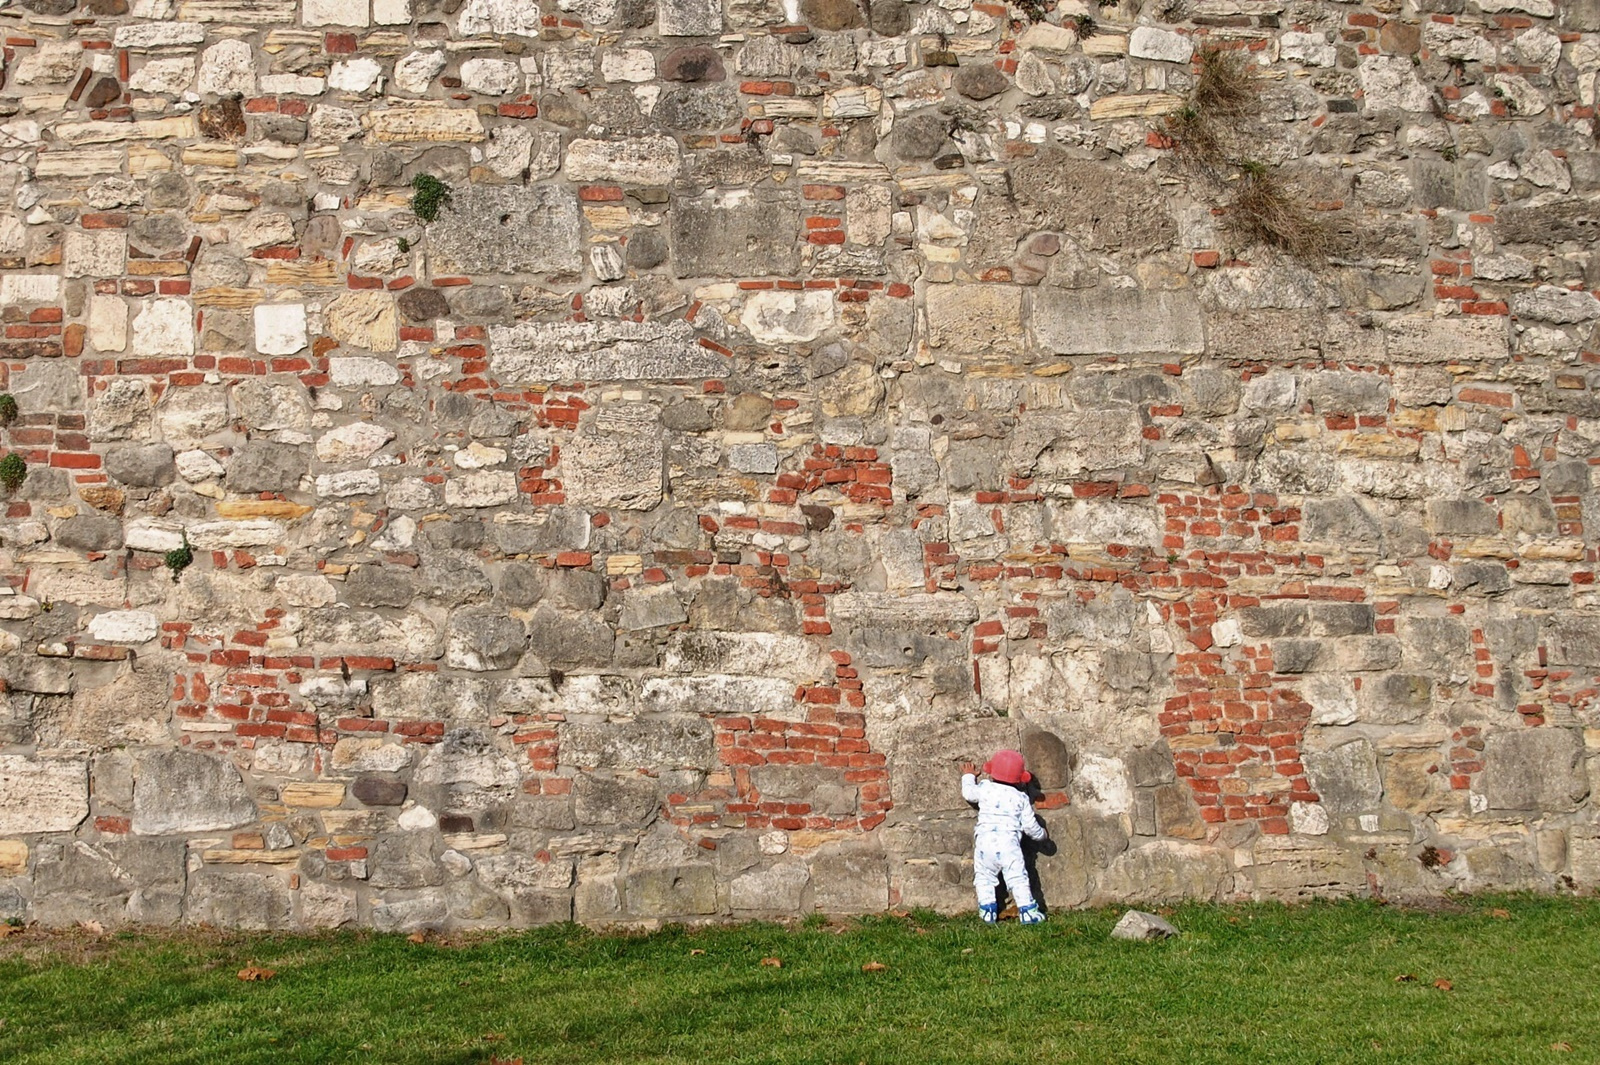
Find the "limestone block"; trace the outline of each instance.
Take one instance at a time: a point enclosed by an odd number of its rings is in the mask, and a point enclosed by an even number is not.
[[[126,237],[119,231],[80,231],[74,230],[67,233],[64,246],[65,273],[67,277],[115,277],[123,274],[126,255]]]
[[[1148,353],[1197,354],[1205,350],[1205,331],[1199,306],[1191,290],[1151,290],[1102,287],[1087,290],[1035,289],[1033,296],[1031,331],[1034,342],[1042,351],[1059,355],[1126,355]]]
[[[1143,901],[1147,902],[1218,898],[1231,887],[1231,864],[1217,849],[1201,844],[1172,841],[1157,841],[1130,848],[1116,857],[1101,875],[1090,901],[1097,904],[1103,901]]]
[[[888,906],[888,865],[883,855],[869,852],[845,852],[817,855],[811,862],[811,884],[814,908],[819,912],[830,914],[869,913],[880,912]]]
[[[603,181],[629,185],[660,185],[670,183],[678,172],[680,159],[676,141],[664,134],[616,140],[577,139],[568,145],[563,171],[569,181]]]
[[[445,500],[448,507],[483,508],[504,505],[515,502],[518,497],[518,488],[515,474],[509,471],[481,471],[450,479],[445,483]]]
[[[573,766],[611,769],[682,768],[708,769],[715,764],[715,745],[711,723],[697,716],[672,715],[598,724],[567,722],[560,727],[560,748],[562,762]]]
[[[797,293],[789,291],[765,291],[752,294],[746,301],[739,321],[756,340],[766,343],[794,343],[814,340],[834,324],[836,301],[831,292],[817,290]]]
[[[117,353],[125,350],[128,342],[128,311],[125,303],[119,296],[96,294],[89,298],[88,343],[91,350],[103,353]]]
[[[794,862],[786,862],[768,868],[751,870],[733,879],[729,886],[730,907],[735,911],[777,913],[792,913],[802,909],[806,889],[810,881],[810,873],[806,865]]]
[[[1364,109],[1371,111],[1399,110],[1414,112],[1427,112],[1430,108],[1431,95],[1418,79],[1409,57],[1393,55],[1368,55],[1361,58],[1359,72],[1364,98]]]
[[[651,510],[661,501],[664,454],[662,432],[653,407],[640,405],[605,408],[593,424],[585,427],[563,448],[562,465],[566,473],[565,485],[570,496],[588,506],[613,507],[628,510]]]
[[[144,304],[133,321],[132,352],[139,356],[193,355],[195,350],[194,313],[188,301],[177,298],[157,298]]]
[[[464,35],[483,34],[511,34],[535,37],[539,35],[542,14],[537,0],[468,0],[461,10],[458,23],[460,33]]]
[[[1128,54],[1133,57],[1175,63],[1186,63],[1193,57],[1194,47],[1190,38],[1182,34],[1152,26],[1138,26],[1130,34],[1128,40]]]
[[[472,186],[456,191],[449,206],[429,231],[433,249],[443,268],[470,274],[576,273],[583,268],[579,239],[580,217],[577,198],[571,190],[555,186]],[[487,233],[494,233],[494,239],[484,239]]]
[[[0,754],[0,835],[27,835],[39,833],[72,831],[88,814],[88,762],[81,760],[35,758],[18,754]]]
[[[521,853],[484,856],[475,863],[478,877],[484,885],[510,902],[510,916],[516,924],[547,924],[571,919],[572,907],[573,862],[569,859],[542,861]]]
[[[379,143],[408,142],[476,142],[484,140],[486,135],[480,119],[474,111],[439,106],[430,101],[420,101],[408,106],[393,106],[386,110],[365,112],[359,119],[370,140]]]
[[[10,877],[24,875],[27,871],[29,849],[25,842],[18,840],[0,840],[0,876]]]
[[[925,295],[929,345],[951,355],[978,357],[1013,355],[1020,353],[1024,338],[1018,326],[1022,319],[1022,288],[1014,286],[995,284],[931,285]]]
[[[452,616],[446,630],[446,663],[450,666],[476,672],[483,672],[510,668],[518,662],[527,646],[528,636],[523,623],[515,618],[497,614],[456,613]]]
[[[1497,732],[1487,736],[1483,757],[1485,766],[1481,786],[1492,810],[1570,812],[1589,792],[1589,783],[1584,769],[1582,739],[1575,730],[1551,727]]]
[[[21,56],[16,62],[13,80],[19,85],[49,85],[67,83],[76,77],[82,64],[84,50],[81,44],[74,42],[60,42],[44,41],[34,50]]]
[[[777,717],[794,716],[799,708],[794,697],[795,684],[789,680],[757,676],[742,676],[715,673],[678,677],[654,677],[645,681],[639,692],[639,704],[650,713],[707,714],[728,714]]]
[[[601,774],[584,772],[576,776],[573,789],[575,813],[578,824],[609,828],[630,825],[642,827],[654,819],[661,804],[656,784],[650,777],[622,774]]]
[[[670,674],[728,674],[762,677],[783,677],[797,684],[814,683],[826,676],[832,662],[820,646],[802,637],[760,632],[719,632],[702,630],[675,633],[669,638],[663,659],[663,669]]]
[[[416,95],[425,94],[433,80],[443,71],[447,63],[447,58],[442,50],[412,51],[395,62],[393,81],[395,85],[403,91]]]
[[[672,261],[677,277],[752,277],[794,274],[799,265],[799,203],[793,192],[759,193],[748,189],[715,190],[696,197],[680,197],[674,202],[672,216]]]
[[[397,384],[401,379],[400,371],[392,364],[376,358],[360,356],[329,357],[329,382],[336,387],[351,388],[366,386],[385,386]]]
[[[338,26],[365,27],[369,25],[369,13],[368,0],[303,0],[301,20],[305,26]]]
[[[202,94],[221,96],[235,95],[252,97],[256,91],[255,54],[247,42],[235,40],[223,40],[209,47],[201,54],[197,90]]]
[[[90,620],[87,631],[90,637],[96,640],[113,643],[140,644],[155,639],[159,632],[159,621],[155,614],[143,611],[108,611],[96,615]]]
[[[1568,324],[1590,321],[1600,317],[1600,299],[1585,291],[1573,291],[1550,285],[1542,285],[1534,290],[1515,294],[1511,301],[1511,309],[1519,319]]]
[[[127,923],[174,924],[181,920],[185,877],[183,841],[128,840],[119,842],[70,842],[53,854],[39,853],[35,866],[34,916],[46,927],[70,926],[84,920],[96,920],[109,927]]]
[[[724,27],[721,0],[659,0],[657,7],[659,33],[664,37],[701,37],[719,34]]]
[[[304,348],[307,342],[307,324],[305,304],[285,304],[279,305],[261,304],[253,309],[256,349],[260,354],[275,355],[288,355],[297,353]]]
[[[515,795],[521,783],[521,774],[513,760],[495,745],[493,738],[487,731],[473,728],[458,728],[447,731],[444,740],[430,748],[422,757],[413,776],[414,786],[439,796],[438,808],[443,812],[470,812],[484,809],[507,800]]]
[[[671,585],[652,588],[634,588],[624,593],[622,610],[617,626],[619,631],[642,631],[686,622],[688,618],[681,599]]]
[[[717,909],[716,871],[709,865],[696,863],[678,866],[632,870],[623,877],[623,897],[627,911],[640,917],[659,918],[696,916],[715,913]]]
[[[667,380],[727,376],[731,371],[726,358],[699,344],[695,328],[679,319],[665,322],[633,322],[624,320],[596,322],[523,323],[513,326],[490,326],[491,365],[504,383],[583,380]]]
[[[386,427],[367,422],[354,422],[330,431],[318,438],[316,445],[316,456],[319,461],[333,465],[347,464],[366,460],[394,438],[394,432]]]
[[[286,876],[273,872],[253,872],[221,871],[208,867],[190,875],[184,899],[185,916],[188,921],[224,928],[247,930],[278,930],[292,927],[293,901]]]
[[[381,76],[383,68],[379,61],[366,57],[357,57],[333,63],[327,78],[329,88],[348,93],[365,93],[375,85]]]
[[[385,293],[374,291],[351,291],[338,296],[328,304],[325,313],[327,331],[346,346],[377,352],[395,351],[398,346],[398,321],[393,299]]]
[[[134,778],[133,831],[140,835],[159,835],[235,828],[254,821],[258,812],[237,769],[229,762],[201,753],[173,749],[146,751],[137,757]]]
[[[491,96],[502,96],[517,91],[522,82],[522,73],[517,64],[511,61],[482,57],[476,57],[463,62],[460,69],[462,87],[468,91]]]

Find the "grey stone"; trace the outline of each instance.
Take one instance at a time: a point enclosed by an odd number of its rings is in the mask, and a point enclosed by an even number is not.
[[[1485,765],[1481,786],[1491,809],[1501,811],[1539,811],[1559,813],[1572,811],[1589,792],[1589,782],[1584,770],[1582,740],[1573,729],[1547,728],[1495,732],[1486,738],[1483,759]]]
[[[1179,935],[1178,929],[1160,916],[1146,912],[1130,909],[1119,920],[1110,933],[1110,938],[1136,941],[1165,939]]]
[[[61,547],[83,551],[100,552],[114,550],[123,545],[123,531],[121,522],[110,516],[88,513],[66,519],[55,530],[53,539]]]
[[[637,827],[647,825],[656,818],[660,803],[655,782],[648,777],[615,774],[579,773],[574,782],[574,812],[579,825],[613,828],[628,826]]]
[[[145,445],[125,445],[109,449],[105,456],[105,467],[108,474],[120,483],[138,487],[158,487],[171,484],[176,474],[173,449],[165,442]]]
[[[764,801],[776,801],[809,805],[814,813],[839,816],[856,812],[858,796],[857,788],[847,783],[839,770],[801,766],[766,765],[753,767],[750,771],[752,783]]]
[[[185,898],[186,920],[193,923],[240,930],[275,930],[293,927],[292,896],[285,878],[276,873],[228,872],[204,869],[190,877]]]
[[[560,745],[563,761],[577,766],[608,769],[691,768],[707,769],[715,764],[714,736],[710,722],[698,717],[678,715],[594,724],[567,722],[560,727]]]
[[[962,65],[952,80],[953,87],[964,96],[976,100],[985,100],[1005,92],[1010,86],[1009,80],[990,62],[980,56],[973,61]]]
[[[185,845],[181,840],[163,841],[128,840],[93,842],[73,840],[40,855],[33,872],[34,888],[33,917],[46,927],[71,926],[88,919],[109,926],[128,924],[175,924],[182,918],[185,883]]]
[[[238,828],[255,820],[258,812],[237,769],[231,763],[207,754],[177,750],[154,750],[141,753],[136,762],[132,818],[133,831],[144,836]]]
[[[811,887],[814,908],[819,912],[830,914],[871,913],[884,911],[889,903],[889,887],[887,861],[881,853],[844,851],[830,854],[820,854],[811,861]]]
[[[454,190],[451,203],[430,230],[430,240],[434,253],[448,269],[474,275],[533,273],[577,274],[584,266],[579,250],[580,213],[575,193],[559,186],[491,186],[474,184]],[[494,239],[483,239],[486,233],[496,234]]]
[[[413,777],[413,795],[421,800],[425,793],[433,797],[441,813],[476,813],[510,801],[519,791],[522,776],[515,762],[495,742],[493,735],[486,730],[473,727],[449,728],[441,742],[431,747],[419,763]]]
[[[672,263],[677,277],[752,277],[793,274],[799,263],[799,246],[795,237],[799,230],[798,201],[794,193],[762,193],[746,190],[713,191],[698,197],[681,197],[674,202],[672,214]]]
[[[375,776],[363,776],[357,778],[351,786],[351,793],[360,803],[370,806],[398,807],[404,802],[407,794],[407,787],[403,782]]]
[[[528,644],[528,636],[524,624],[518,619],[497,613],[481,612],[461,612],[453,615],[447,625],[445,659],[448,666],[480,672],[508,669],[517,664]]]
[[[378,607],[407,607],[418,594],[407,573],[399,568],[368,564],[353,569],[345,578],[342,598],[352,605],[365,608]]]
[[[680,319],[668,322],[609,321],[594,323],[522,323],[515,326],[491,326],[492,366],[499,379],[507,383],[582,380],[671,380],[727,376],[731,369],[725,358],[699,344],[695,328]]]
[[[1059,790],[1067,788],[1070,782],[1072,759],[1068,746],[1058,735],[1041,729],[1031,729],[1022,733],[1020,751],[1024,757],[1025,763],[1040,787],[1047,790]]]
[[[1377,810],[1382,796],[1382,784],[1379,774],[1376,756],[1369,741],[1357,738],[1327,749],[1306,749],[1301,752],[1308,779],[1318,794],[1321,803],[1331,815],[1357,815]]]
[[[309,457],[304,448],[265,442],[252,442],[237,450],[228,461],[225,483],[230,490],[238,492],[281,492],[295,490],[309,469]]]
[[[717,909],[716,871],[709,865],[697,863],[663,868],[647,868],[629,872],[623,879],[623,895],[627,911],[640,917],[661,918],[699,916],[715,913]]]
[[[1436,500],[1428,500],[1426,506],[1427,524],[1430,531],[1439,536],[1491,536],[1499,533],[1499,522],[1496,510],[1491,506],[1478,500]]]
[[[802,909],[806,889],[810,881],[810,873],[805,863],[785,862],[765,869],[753,869],[733,879],[729,886],[730,908],[737,912],[793,913]]]
[[[1128,355],[1146,353],[1197,354],[1205,349],[1205,332],[1198,304],[1188,290],[1158,291],[1101,287],[1089,290],[1039,289],[1035,291],[1031,329],[1036,344],[1044,351],[1058,355]]]
[[[401,314],[410,322],[429,322],[439,318],[448,316],[451,312],[451,306],[441,291],[431,287],[413,286],[403,291],[396,302]]]
[[[529,622],[530,650],[553,669],[593,668],[610,665],[615,641],[615,632],[602,618],[589,614],[567,615],[561,614],[553,601],[541,605]]]

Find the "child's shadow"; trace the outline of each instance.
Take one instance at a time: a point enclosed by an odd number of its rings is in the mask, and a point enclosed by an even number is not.
[[[1025,866],[1029,880],[1030,888],[1041,910],[1048,914],[1049,906],[1044,894],[1036,860],[1040,856],[1051,857],[1057,854],[1058,848],[1053,836],[1048,835],[1049,827],[1044,818],[1036,813],[1039,823],[1046,828],[1047,838],[1041,841],[1035,841],[1025,837],[1021,841]],[[1043,792],[1036,780],[1031,780],[1025,789],[1030,802],[1037,802],[1043,798]]]

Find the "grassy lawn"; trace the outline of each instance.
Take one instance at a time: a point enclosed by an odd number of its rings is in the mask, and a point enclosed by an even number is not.
[[[1180,907],[1169,916],[1186,934],[1168,942],[1129,944],[1107,939],[1119,911],[1064,912],[1038,928],[923,917],[868,919],[841,927],[751,925],[630,937],[595,935],[570,926],[489,937],[424,942],[358,933],[307,936],[128,933],[95,938],[30,931],[0,941],[0,1060],[9,1063],[367,1062],[488,1063],[493,1059],[533,1062],[1148,1062],[1600,1062],[1600,899],[1463,899],[1426,912],[1357,902],[1306,906]],[[243,982],[237,972],[251,964],[277,972],[269,981]]]

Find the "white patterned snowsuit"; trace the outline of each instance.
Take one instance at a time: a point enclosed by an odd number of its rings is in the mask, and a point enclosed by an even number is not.
[[[1034,902],[1020,845],[1022,834],[1034,840],[1043,840],[1047,833],[1035,816],[1031,800],[1020,789],[994,781],[977,781],[973,774],[963,774],[961,786],[963,799],[979,805],[974,845],[974,885],[979,907],[992,906],[996,900],[995,888],[1002,874],[1009,894],[1020,910],[1030,907]]]

